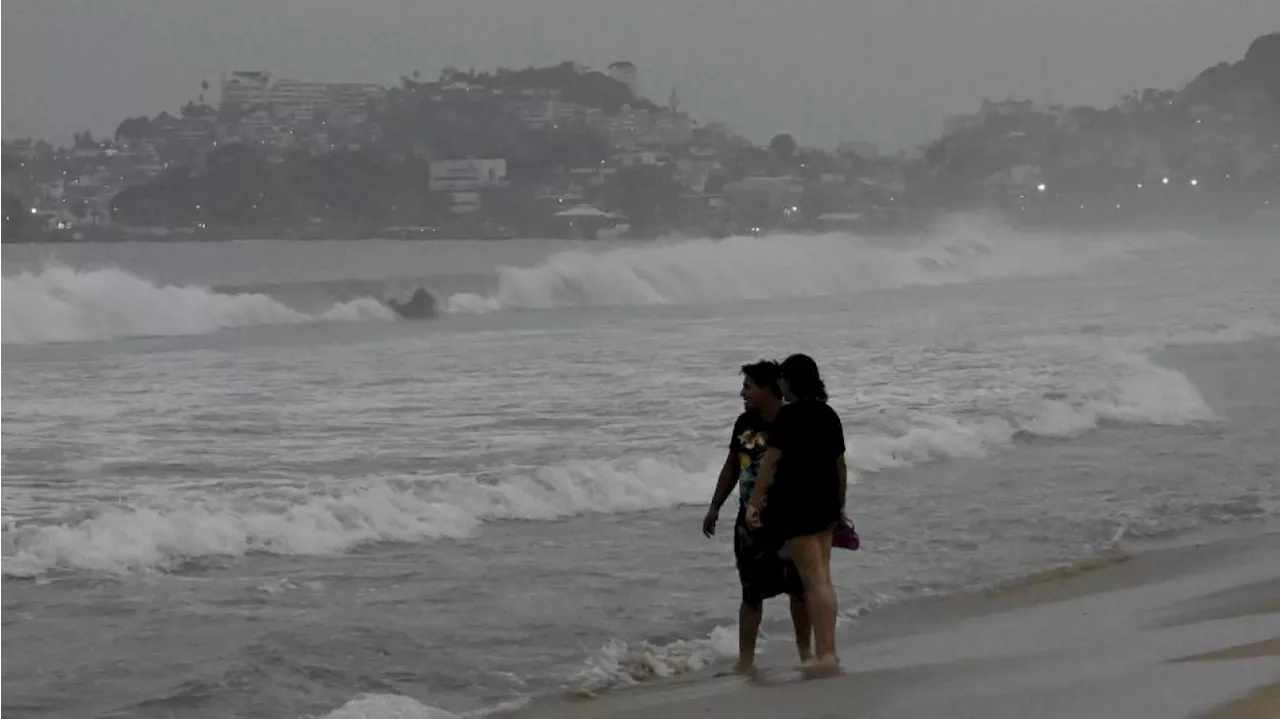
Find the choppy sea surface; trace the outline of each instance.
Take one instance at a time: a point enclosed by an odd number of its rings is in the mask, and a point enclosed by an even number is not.
[[[845,426],[855,480],[850,505],[866,548],[835,557],[841,609],[850,616],[876,606],[979,586],[1081,559],[1129,540],[1268,521],[1280,511],[1280,243],[1278,233],[1030,235],[968,217],[913,238],[871,239],[839,235],[625,243],[489,242],[264,242],[3,247],[3,712],[26,717],[414,716],[475,713],[565,688],[593,690],[716,666],[734,653],[737,592],[726,509],[718,537],[703,539],[699,523],[738,410],[739,365],[800,350],[817,357]],[[442,314],[427,322],[398,319],[382,302],[421,285],[436,294]],[[773,644],[788,644],[782,604],[765,611]]]

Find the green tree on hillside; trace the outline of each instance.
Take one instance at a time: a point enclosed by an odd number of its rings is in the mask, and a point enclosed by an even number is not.
[[[222,145],[207,158],[204,170],[203,185],[207,208],[200,207],[201,216],[234,225],[251,224],[267,216],[268,194],[271,188],[271,181],[265,158],[252,146],[240,143],[228,143]]]
[[[114,136],[117,141],[128,140],[137,140],[145,137],[150,133],[151,127],[151,122],[149,118],[145,116],[139,116],[139,117],[127,118],[120,123],[115,132]]]
[[[771,159],[771,168],[774,174],[785,174],[790,171],[793,165],[798,147],[796,142],[790,134],[780,134],[773,137],[769,144],[768,149]]]

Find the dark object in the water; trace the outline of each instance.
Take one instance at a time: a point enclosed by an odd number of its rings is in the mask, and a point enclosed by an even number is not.
[[[401,302],[393,298],[388,300],[387,305],[400,316],[409,319],[429,319],[435,317],[438,313],[437,301],[433,295],[424,288],[418,287],[408,301]]]

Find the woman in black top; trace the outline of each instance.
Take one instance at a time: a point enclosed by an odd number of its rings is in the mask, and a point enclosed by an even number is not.
[[[822,674],[837,672],[839,663],[835,648],[836,598],[829,571],[832,532],[843,515],[847,477],[843,428],[839,417],[826,403],[827,395],[815,361],[799,353],[782,362],[780,385],[789,402],[778,411],[769,438],[769,445],[745,514],[748,525],[767,527],[776,540],[784,541],[800,574],[814,630],[816,657],[805,666],[811,673]]]

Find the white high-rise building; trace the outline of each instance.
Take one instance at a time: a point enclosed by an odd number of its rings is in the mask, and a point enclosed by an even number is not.
[[[368,120],[368,109],[371,101],[376,101],[384,92],[379,86],[367,83],[336,83],[308,82],[284,78],[273,78],[270,73],[263,71],[237,71],[223,76],[221,101],[224,106],[234,106],[245,112],[261,109],[267,111],[274,120],[304,122],[315,120],[321,111],[335,124],[359,124]]]
[[[327,87],[332,121],[338,124],[359,124],[368,120],[369,105],[371,101],[375,101],[385,93],[378,85],[366,83],[329,83]]]
[[[224,106],[233,105],[245,108],[267,105],[270,99],[270,91],[271,73],[264,71],[236,71],[223,76],[221,87],[221,102]]]
[[[296,81],[282,78],[276,81],[270,91],[270,96],[273,115],[280,119],[290,119],[301,122],[313,120],[317,110],[328,107],[330,103],[329,85],[325,83]]]

